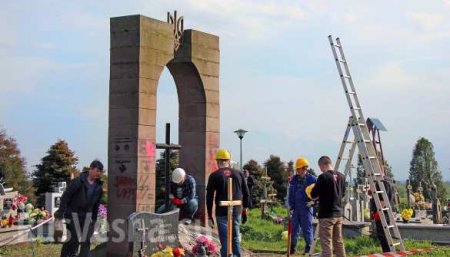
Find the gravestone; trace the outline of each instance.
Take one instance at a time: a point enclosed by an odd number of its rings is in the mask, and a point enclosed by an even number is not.
[[[128,219],[128,231],[129,251],[133,253],[126,256],[139,256],[143,255],[148,256],[157,251],[162,247],[164,248],[168,246],[172,247],[172,248],[181,246],[180,245],[178,234],[178,226],[179,210],[178,208],[173,211],[161,214],[146,212],[137,212],[130,215]]]
[[[347,220],[352,221],[354,220],[353,213],[353,207],[352,202],[354,202],[353,198],[350,202],[346,202],[345,206],[344,207],[344,215],[343,215]]]
[[[53,192],[47,192],[45,195],[45,209],[49,211],[53,216],[60,206],[61,198],[64,191],[66,187],[66,182],[58,182],[58,186],[54,187]]]
[[[18,191],[14,191],[10,192],[6,192],[4,195],[0,196],[0,211],[8,211],[12,209],[13,199],[19,195]]]
[[[110,19],[110,61],[108,155],[108,224],[120,220],[124,221],[131,213],[144,211],[150,212],[155,210],[156,194],[155,160],[156,156],[156,101],[158,82],[164,68],[167,67],[174,79],[177,88],[179,107],[179,144],[183,146],[180,152],[180,166],[196,179],[197,189],[199,193],[199,208],[197,214],[202,223],[206,223],[206,185],[209,174],[217,168],[215,154],[219,146],[220,133],[219,118],[219,37],[195,30],[183,30],[183,17],[177,19],[175,15],[168,15],[168,23],[139,15],[116,17]],[[125,222],[118,222],[115,229],[109,231],[108,238],[107,255],[113,257],[123,257],[127,242],[118,242],[111,239],[120,237],[120,232],[125,230]]]

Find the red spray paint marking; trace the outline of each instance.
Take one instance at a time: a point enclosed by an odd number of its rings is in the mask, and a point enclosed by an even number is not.
[[[145,145],[145,152],[148,159],[154,159],[156,154],[156,149],[155,145],[152,141],[148,140],[146,140]]]

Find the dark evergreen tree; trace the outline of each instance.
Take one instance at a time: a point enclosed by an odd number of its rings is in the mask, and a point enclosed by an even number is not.
[[[63,140],[59,140],[51,146],[47,152],[47,155],[42,158],[40,164],[36,165],[36,169],[33,173],[33,185],[35,189],[35,195],[38,196],[37,203],[38,207],[44,205],[45,192],[52,192],[54,187],[57,186],[58,182],[69,182],[71,174],[78,176],[79,172],[76,167],[78,159],[75,155],[75,152],[70,149],[67,143]]]
[[[243,169],[249,171],[250,175],[254,176],[254,178],[259,179],[262,175],[262,168],[258,163],[258,162],[254,160],[250,160],[248,163],[243,166]]]
[[[361,156],[358,153],[357,158],[358,158],[356,170],[356,178],[353,179],[355,186],[360,184],[364,184],[365,172],[363,165]],[[386,175],[386,177],[393,179],[394,179],[394,175],[392,172],[392,168],[385,159],[384,168]]]
[[[16,140],[11,137],[7,135],[5,130],[0,130],[0,177],[3,177],[4,187],[11,187],[15,190],[22,194],[27,196],[30,201],[34,203],[34,196],[31,189],[31,182],[25,168],[26,163],[24,158],[22,157],[16,141]]]
[[[282,162],[278,156],[271,155],[268,160],[264,163],[264,165],[267,169],[267,175],[271,178],[273,182],[273,186],[277,193],[277,199],[279,199],[283,203],[287,194],[287,182],[289,174],[287,165],[286,165]]]
[[[392,167],[389,164],[387,160],[385,160],[384,167],[385,172],[387,177],[393,179],[394,179],[394,175],[392,171]]]
[[[165,196],[165,183],[166,179],[165,172],[165,155],[164,151],[160,154],[160,158],[156,161],[156,208],[158,208],[164,204]],[[178,151],[171,151],[170,153],[169,166],[169,175],[171,176],[172,172],[175,168],[179,167],[179,155]],[[186,170],[186,173],[189,174],[189,171]],[[170,177],[169,177],[170,180],[172,178]]]
[[[353,179],[354,184],[355,186],[357,185],[364,184],[365,180],[364,181],[365,175],[365,171],[363,165],[361,156],[358,154],[356,155],[358,160],[357,161],[356,174],[356,178]]]
[[[309,169],[307,170],[309,174],[310,173],[312,175],[317,177],[318,176],[315,171],[315,170],[311,168],[307,168]]]
[[[433,149],[433,145],[430,141],[425,138],[420,138],[417,142],[415,146],[413,151],[413,155],[412,159],[410,163],[410,181],[414,192],[417,192],[421,181],[423,189],[423,193],[426,200],[431,201],[431,194],[433,183],[437,188],[437,195],[441,202],[445,202],[446,193],[446,189],[444,186],[441,172],[438,169],[438,164],[435,158],[435,154]]]

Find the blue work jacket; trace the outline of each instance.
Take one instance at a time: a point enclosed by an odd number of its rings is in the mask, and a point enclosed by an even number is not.
[[[314,183],[316,183],[317,179],[317,178],[309,173],[307,173],[302,180],[299,175],[296,175],[291,179],[289,187],[289,206],[290,210],[297,210],[297,211],[309,209],[306,205],[309,200],[310,202],[310,200],[307,196],[305,190],[308,186]]]

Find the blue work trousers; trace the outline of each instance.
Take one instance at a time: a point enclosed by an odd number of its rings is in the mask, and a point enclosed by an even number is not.
[[[292,224],[292,232],[291,249],[296,249],[297,241],[300,235],[300,230],[302,231],[305,242],[305,252],[308,252],[314,237],[312,221],[313,221],[313,208],[305,208],[301,210],[295,210],[291,218]]]
[[[216,219],[219,235],[219,239],[221,244],[221,248],[220,253],[221,253],[221,257],[227,257],[227,235],[228,231],[227,216],[217,216]],[[240,251],[240,233],[241,215],[235,215],[233,216],[232,239],[232,247],[233,257],[239,257],[241,256]]]

